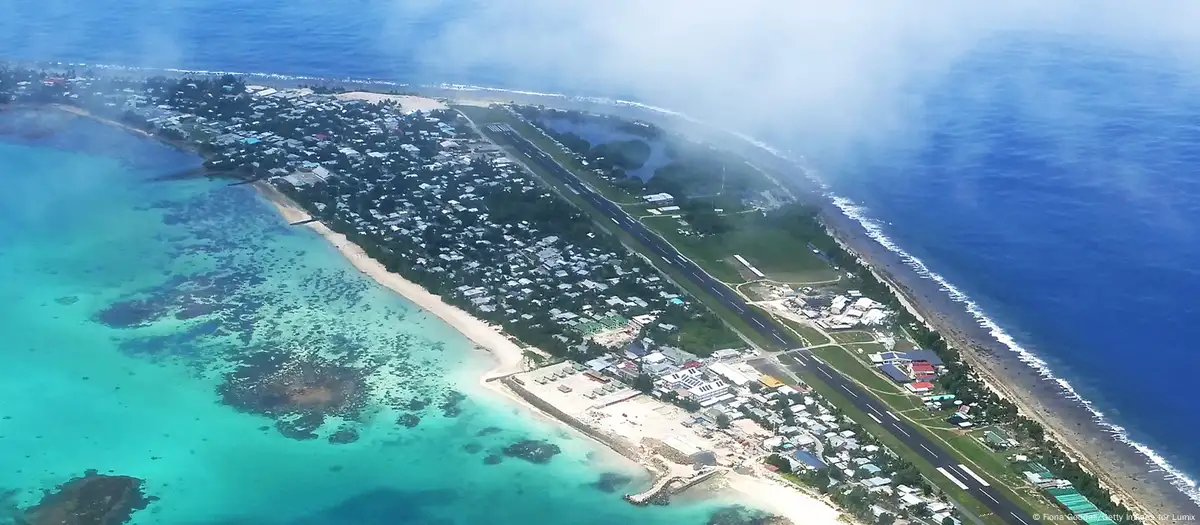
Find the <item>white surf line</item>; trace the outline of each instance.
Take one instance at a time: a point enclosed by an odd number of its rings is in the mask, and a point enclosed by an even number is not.
[[[867,415],[878,424],[882,425],[882,421],[879,418],[872,414],[868,413]]]
[[[870,238],[899,256],[920,275],[937,283],[957,302],[962,303],[980,325],[1016,353],[1022,361],[1033,368],[1043,377],[1058,384],[1070,398],[1084,405],[1093,415],[1098,423],[1109,429],[1117,440],[1128,445],[1147,458],[1178,489],[1194,502],[1200,503],[1200,489],[1197,482],[1150,447],[1131,438],[1125,428],[1112,422],[1089,401],[1078,394],[1070,383],[1052,374],[1046,362],[1019,345],[1013,338],[983,312],[966,294],[932,271],[921,261],[902,249],[884,233],[880,223],[867,215],[865,208],[850,200],[832,193],[825,194],[847,217],[863,226]],[[792,152],[785,152],[742,132],[717,127],[685,113],[641,102],[605,97],[510,89],[469,84],[436,83],[418,85],[418,87],[460,92],[483,92],[521,95],[621,107],[630,107],[676,117],[732,135],[798,168],[806,178],[829,193],[830,187],[807,163],[803,156],[797,159]],[[180,68],[153,68],[101,63],[73,62],[55,62],[59,66],[89,67],[98,69],[159,74],[164,72],[215,76],[224,74],[265,79],[300,80],[408,87],[412,84],[382,79],[328,76],[290,75],[262,72],[228,71]]]
[[[958,468],[963,472],[964,472],[977,481],[977,482],[986,487],[991,486],[988,482],[975,473],[964,464],[957,464]]]
[[[859,396],[844,385],[841,385],[842,390],[843,389],[853,396],[853,397],[858,398]]]
[[[942,467],[937,467],[936,470],[950,480],[956,485],[963,490],[968,490],[968,486],[957,478],[951,474]]]
[[[887,415],[893,419],[893,420],[900,421],[898,417],[893,413],[891,411],[887,411]]]
[[[926,445],[922,443],[922,444],[919,445],[926,451],[931,454],[935,458],[939,458],[938,454],[933,451],[926,446]]]
[[[887,250],[895,254],[921,277],[933,281],[954,301],[962,305],[981,328],[1016,355],[1018,359],[1031,368],[1044,379],[1055,383],[1065,397],[1082,405],[1099,425],[1109,430],[1116,440],[1131,447],[1161,469],[1165,478],[1177,489],[1194,502],[1200,503],[1200,489],[1197,482],[1150,447],[1131,438],[1125,428],[1113,422],[1090,401],[1082,396],[1069,382],[1053,373],[1047,362],[1019,344],[1013,337],[983,311],[981,307],[964,292],[952,284],[941,275],[931,270],[923,261],[902,249],[885,233],[881,223],[868,215],[866,209],[851,200],[832,193],[825,194],[840,211],[848,218],[862,226],[869,237]],[[820,179],[813,174],[806,174],[811,179]],[[787,160],[787,156],[779,156]]]

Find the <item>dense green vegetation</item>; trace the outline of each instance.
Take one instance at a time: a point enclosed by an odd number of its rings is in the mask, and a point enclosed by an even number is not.
[[[644,140],[631,140],[615,141],[597,145],[590,149],[588,157],[592,159],[597,167],[612,170],[618,169],[628,171],[641,168],[649,158],[651,154],[651,148]]]

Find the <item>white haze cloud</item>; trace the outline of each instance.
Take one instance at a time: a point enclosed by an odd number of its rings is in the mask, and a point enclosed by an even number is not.
[[[395,0],[385,13],[398,27],[411,20],[454,13],[453,19],[420,50],[429,78],[465,78],[464,71],[488,65],[505,67],[508,85],[534,88],[551,79],[585,94],[630,96],[758,135],[798,127],[820,131],[824,147],[841,147],[858,140],[902,134],[922,101],[923,89],[966,55],[991,40],[1016,35],[1061,36],[1188,61],[1195,57],[1194,21],[1200,20],[1200,4],[1180,2],[1069,2],[1053,0],[958,1],[662,0],[526,0],[471,3],[447,0]],[[386,45],[412,44],[403,35],[383,40]]]

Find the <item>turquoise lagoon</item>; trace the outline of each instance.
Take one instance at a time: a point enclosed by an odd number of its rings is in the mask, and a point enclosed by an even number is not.
[[[490,358],[450,327],[355,271],[329,244],[305,227],[289,227],[253,189],[220,181],[162,177],[198,162],[192,156],[78,118],[45,138],[0,137],[0,423],[0,493],[8,492],[9,506],[32,506],[46,490],[91,470],[145,479],[144,492],[159,499],[132,516],[136,524],[225,524],[590,523],[704,524],[717,507],[715,503],[687,503],[637,509],[622,501],[619,494],[646,481],[640,470],[602,447],[480,388],[477,377],[491,365]],[[364,404],[353,418],[328,417],[309,440],[286,438],[268,417],[238,410],[223,401],[220,388],[228,372],[252,355],[312,356],[365,370]],[[548,440],[562,449],[546,464],[501,455],[502,448],[521,439]],[[338,429],[354,429],[359,439],[344,445],[325,439]],[[630,485],[600,488],[597,481],[630,477]],[[415,427],[397,424],[401,413],[420,417]]]

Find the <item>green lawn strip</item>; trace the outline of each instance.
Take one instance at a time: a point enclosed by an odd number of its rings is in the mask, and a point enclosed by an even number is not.
[[[856,331],[840,332],[833,332],[830,334],[834,340],[840,343],[871,343],[875,342],[875,338],[873,334],[867,332],[855,330]]]
[[[711,236],[712,241],[724,252],[725,256],[740,255],[762,272],[771,280],[782,282],[799,282],[832,280],[838,275],[824,260],[812,253],[805,240],[799,239],[786,230],[774,227],[765,228],[753,223],[753,214],[740,214],[727,217],[731,228],[731,233]]]
[[[914,408],[923,406],[923,402],[915,396],[907,395],[894,383],[888,379],[874,373],[872,369],[865,366],[841,347],[832,346],[812,350],[813,353],[834,368],[855,380],[860,384],[871,390],[894,411]]]
[[[654,232],[658,234],[665,240],[715,278],[723,282],[741,283],[747,280],[727,261],[733,257],[723,250],[713,250],[714,246],[708,237],[701,237],[697,235],[686,235],[680,232],[681,226],[676,218],[660,217],[645,218],[641,222]]]
[[[624,204],[618,203],[618,205],[632,217],[637,218],[666,218],[670,216],[666,215],[657,215],[649,212],[650,209],[656,209],[660,206],[641,203],[635,204]]]
[[[1020,479],[1007,476],[1011,471],[1007,461],[969,436],[960,436],[953,429],[946,429],[945,418],[949,416],[949,412],[941,414],[930,414],[926,412],[905,412],[910,409],[923,408],[923,403],[918,397],[910,395],[880,395],[879,392],[902,392],[899,387],[886,378],[874,373],[873,369],[859,358],[850,354],[847,350],[839,347],[827,347],[813,351],[831,366],[844,373],[875,392],[875,396],[887,405],[895,412],[904,412],[904,416],[918,424],[921,431],[929,435],[942,438],[950,448],[956,452],[959,457],[969,458],[979,464],[982,470],[1006,484],[1017,483],[1011,486],[1019,486],[1024,482]],[[864,354],[872,351],[868,349]]]
[[[1011,486],[1020,486],[1024,484],[1024,478],[1014,470],[1007,458],[990,449],[970,435],[959,431],[938,429],[931,431],[941,437],[955,449],[962,452],[974,462],[982,467],[994,477]]]
[[[821,381],[809,372],[805,371],[799,374],[803,381],[814,388],[822,397],[842,410],[842,412],[864,428],[866,432],[875,437],[891,451],[913,464],[922,474],[947,495],[988,524],[999,524],[1007,522],[995,515],[978,500],[956,486],[937,471],[935,467],[905,445],[855,406],[839,392]]]
[[[1027,487],[1024,477],[1016,471],[1006,457],[990,449],[970,435],[950,430],[934,430],[933,433],[943,438],[955,450],[970,458],[973,463],[972,470],[976,470],[976,466],[986,472],[988,477],[992,478],[993,485],[1020,503],[1032,514],[1051,515],[1062,514],[1055,505],[1042,496],[1029,496],[1022,489]]]
[[[1031,514],[1045,514],[1049,512],[1048,504],[1036,499],[1032,500],[1018,493],[1016,489],[1024,484],[1022,480],[1007,476],[1011,469],[1002,457],[998,461],[994,453],[969,438],[965,441],[952,430],[931,430],[918,425],[917,430],[925,434],[935,441],[946,444],[958,459],[968,458],[972,461],[961,461],[981,475],[985,475],[998,482],[992,484],[997,490],[1014,501]],[[837,347],[826,347],[824,353],[817,354],[832,366],[861,382],[866,382],[842,368],[829,357],[841,354],[846,357],[839,363],[849,368],[853,365],[861,368],[861,364]],[[920,400],[914,396],[906,396],[902,398],[890,395],[874,395],[895,411],[923,406]],[[861,419],[851,414],[852,404],[831,400],[860,423]],[[943,418],[937,418],[938,423],[944,423]],[[943,477],[935,471],[936,479]],[[821,392],[823,396],[830,397],[825,392]],[[833,391],[831,395],[841,395]],[[905,415],[911,419],[911,413]],[[951,436],[959,439],[950,440]]]
[[[826,263],[808,250],[806,244],[780,229],[751,227],[744,217],[749,214],[730,216],[730,232],[710,235],[686,235],[680,232],[684,227],[674,218],[668,216],[643,218],[643,223],[661,235],[684,254],[695,261],[716,277],[727,282],[745,281],[750,271],[733,257],[739,254],[771,280],[779,282],[810,282],[837,279],[837,274]]]
[[[561,196],[571,202],[593,218],[597,225],[616,236],[624,245],[650,260],[653,265],[690,295],[712,311],[734,330],[763,348],[770,349],[780,348],[776,341],[769,340],[760,334],[733,312],[701,288],[696,286],[682,274],[678,272],[633,237],[620,228],[608,227],[605,215],[579,196],[570,191],[552,175],[544,172],[520,152],[506,147],[508,154],[521,161],[532,170],[537,178]]]
[[[1039,499],[1031,501],[1017,494],[1016,488],[1024,485],[1023,479],[1009,475],[1012,471],[1006,459],[998,456],[992,451],[968,436],[961,436],[954,430],[946,427],[945,419],[950,413],[937,414],[916,411],[904,412],[904,416],[918,424],[918,430],[937,442],[941,442],[954,452],[956,457],[970,459],[962,463],[973,465],[972,469],[999,482],[992,484],[1032,514],[1044,514],[1048,512],[1047,503]],[[910,409],[925,408],[919,397],[909,395],[879,395],[878,390],[898,392],[898,387],[889,380],[874,373],[870,367],[844,349],[837,347],[817,348],[818,355],[835,368],[876,392],[875,397],[886,404],[895,412],[902,412]]]
[[[778,320],[801,335],[808,344],[808,346],[812,346],[828,344],[832,341],[815,328],[806,324],[793,321],[789,319],[776,317],[777,321]]]

